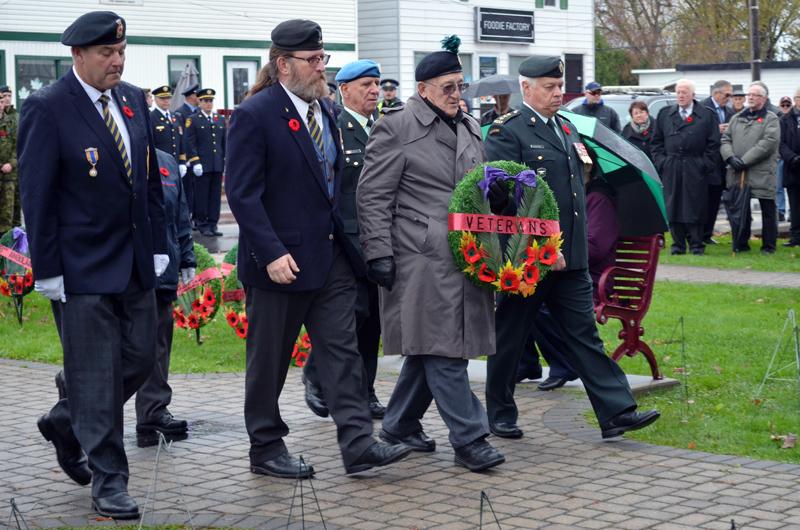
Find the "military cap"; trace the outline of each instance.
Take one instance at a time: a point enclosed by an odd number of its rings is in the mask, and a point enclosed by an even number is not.
[[[544,56],[534,55],[523,60],[518,69],[519,75],[531,78],[547,77],[554,78],[562,78],[564,69],[563,63],[559,57],[553,56]]]
[[[215,90],[208,88],[204,89],[202,89],[197,92],[199,99],[214,99],[215,97]]]
[[[172,91],[168,85],[163,85],[165,86],[160,86],[152,90],[152,95],[155,97],[172,97]]]
[[[323,48],[323,41],[321,27],[316,23],[309,20],[294,19],[282,22],[275,27],[271,33],[271,38],[272,44],[277,48],[288,51],[300,51],[319,50]]]
[[[441,40],[444,50],[431,53],[424,57],[417,66],[415,73],[415,80],[419,82],[445,75],[464,71],[463,70],[461,61],[458,55],[458,51],[461,41],[456,35]]]
[[[598,82],[595,81],[588,83],[585,88],[585,90],[589,91],[598,90],[602,90],[602,87]]]
[[[380,67],[376,62],[369,60],[358,60],[347,63],[336,75],[336,81],[340,83],[345,83],[364,77],[380,77]],[[383,82],[380,86],[384,87]]]
[[[189,95],[197,93],[199,89],[199,83],[195,83],[189,87],[180,94],[185,97]]]
[[[399,86],[399,82],[393,79],[385,79],[381,80],[380,85],[382,89],[395,89]]]
[[[741,89],[735,89],[732,94],[732,96],[739,96],[746,97],[746,93]]]
[[[61,36],[61,44],[68,46],[78,46],[82,47],[100,45],[109,45],[118,44],[126,39],[126,24],[123,18],[111,11],[94,11],[81,16],[70,25]]]
[[[330,93],[334,93],[337,91],[338,87],[336,83],[334,83],[328,82],[327,84],[329,88]]]
[[[0,87],[0,94],[10,93],[12,92],[9,86],[7,85],[3,85],[1,86]]]

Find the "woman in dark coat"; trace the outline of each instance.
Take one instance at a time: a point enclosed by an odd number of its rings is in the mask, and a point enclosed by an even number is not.
[[[649,111],[647,105],[642,101],[635,101],[631,103],[629,110],[632,120],[623,129],[622,136],[628,140],[644,152],[650,159],[650,142],[652,139],[656,120],[649,115]]]
[[[781,137],[779,151],[780,156],[783,161],[783,179],[782,184],[786,188],[791,215],[790,238],[789,242],[785,242],[782,246],[800,246],[800,107],[800,91],[797,91],[795,97],[795,106],[781,118]]]

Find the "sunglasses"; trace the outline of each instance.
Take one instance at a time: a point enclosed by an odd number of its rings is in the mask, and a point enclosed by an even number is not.
[[[445,96],[449,96],[453,94],[457,90],[461,93],[465,92],[469,88],[469,83],[449,84],[443,87],[436,85],[432,83],[427,82],[425,83],[441,89]]]
[[[602,95],[602,90],[594,90],[590,91],[590,94],[593,95],[597,96],[598,95]]]
[[[783,103],[779,105],[782,107],[783,107],[787,108],[793,106],[789,103]]]

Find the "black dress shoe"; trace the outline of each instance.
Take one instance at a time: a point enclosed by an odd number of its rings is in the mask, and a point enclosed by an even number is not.
[[[366,471],[375,467],[385,466],[391,464],[404,458],[412,452],[412,448],[405,444],[391,445],[379,442],[375,442],[357,459],[349,466],[345,466],[345,474],[352,474]]]
[[[214,233],[210,231],[205,231],[201,232],[201,235],[205,237],[213,237],[214,235]]]
[[[162,417],[150,422],[136,425],[136,433],[160,432],[164,434],[182,434],[187,432],[188,426],[187,421],[173,418],[172,414],[167,411]]]
[[[790,241],[791,242],[785,242],[781,244],[784,247],[800,247],[800,243],[794,243]]]
[[[222,236],[223,234],[223,233],[216,229],[211,231],[213,236]]]
[[[464,467],[474,472],[485,470],[503,463],[505,459],[504,455],[499,451],[490,445],[485,439],[482,438],[464,446],[455,449],[455,463],[457,466]]]
[[[377,399],[369,401],[369,406],[372,418],[375,419],[383,419],[386,411],[386,407],[381,404]]]
[[[691,251],[692,255],[699,256],[704,256],[704,252],[702,251]]]
[[[571,380],[567,378],[557,377],[549,377],[536,388],[541,391],[548,391],[556,389],[561,387]]]
[[[58,392],[59,400],[67,398],[66,388],[66,384],[64,374],[62,369],[55,375],[55,382]]]
[[[711,237],[709,237],[704,240],[705,245],[709,245],[717,244],[720,243]]]
[[[92,508],[100,515],[106,517],[112,517],[116,519],[134,519],[139,517],[139,510],[137,504],[127,492],[120,492],[103,497],[92,497]]]
[[[314,467],[306,463],[302,463],[287,452],[270,460],[255,464],[251,464],[251,472],[275,477],[292,479],[297,478],[298,472],[301,479],[309,478],[314,475]]]
[[[602,438],[609,438],[621,436],[625,432],[641,429],[655,422],[661,416],[658,411],[653,409],[643,412],[634,411],[620,414],[600,426],[602,431]]]
[[[765,255],[769,255],[774,254],[775,250],[773,249],[762,249],[761,252]]]
[[[785,214],[779,213],[779,222],[785,222],[786,220]]]
[[[496,436],[503,438],[515,439],[523,437],[523,430],[515,423],[508,423],[500,422],[498,423],[490,423],[490,432]]]
[[[524,372],[518,373],[517,377],[516,382],[519,383],[526,379],[533,380],[541,379],[543,375],[542,366],[538,365],[537,367],[528,370]]]
[[[685,253],[685,251],[683,252],[678,251],[674,250],[673,249],[670,253],[670,255],[684,255]]]
[[[323,418],[328,417],[329,412],[324,395],[321,389],[306,378],[305,373],[300,377],[305,387],[305,400],[307,405],[312,412],[318,416]]]
[[[81,485],[87,485],[91,482],[92,476],[92,472],[88,466],[87,459],[77,440],[71,441],[62,436],[55,427],[48,413],[39,418],[37,424],[40,431],[46,440],[52,442],[56,450],[57,461],[62,469],[72,480]]]
[[[389,444],[394,445],[404,444],[410,447],[413,451],[422,452],[434,452],[436,447],[435,440],[430,438],[421,430],[403,437],[397,436],[387,432],[383,429],[381,429],[379,435],[380,439]]]

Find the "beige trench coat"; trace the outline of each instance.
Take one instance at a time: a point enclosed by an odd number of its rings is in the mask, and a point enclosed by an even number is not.
[[[366,261],[392,255],[398,268],[393,290],[379,289],[384,354],[427,355],[467,359],[496,353],[493,293],[469,282],[455,264],[447,239],[447,220],[449,203],[456,185],[468,172],[486,161],[481,131],[476,120],[466,116],[457,126],[457,137],[426,104],[417,93],[402,107],[393,109],[374,123],[366,149],[365,165],[356,191],[362,248]]]

